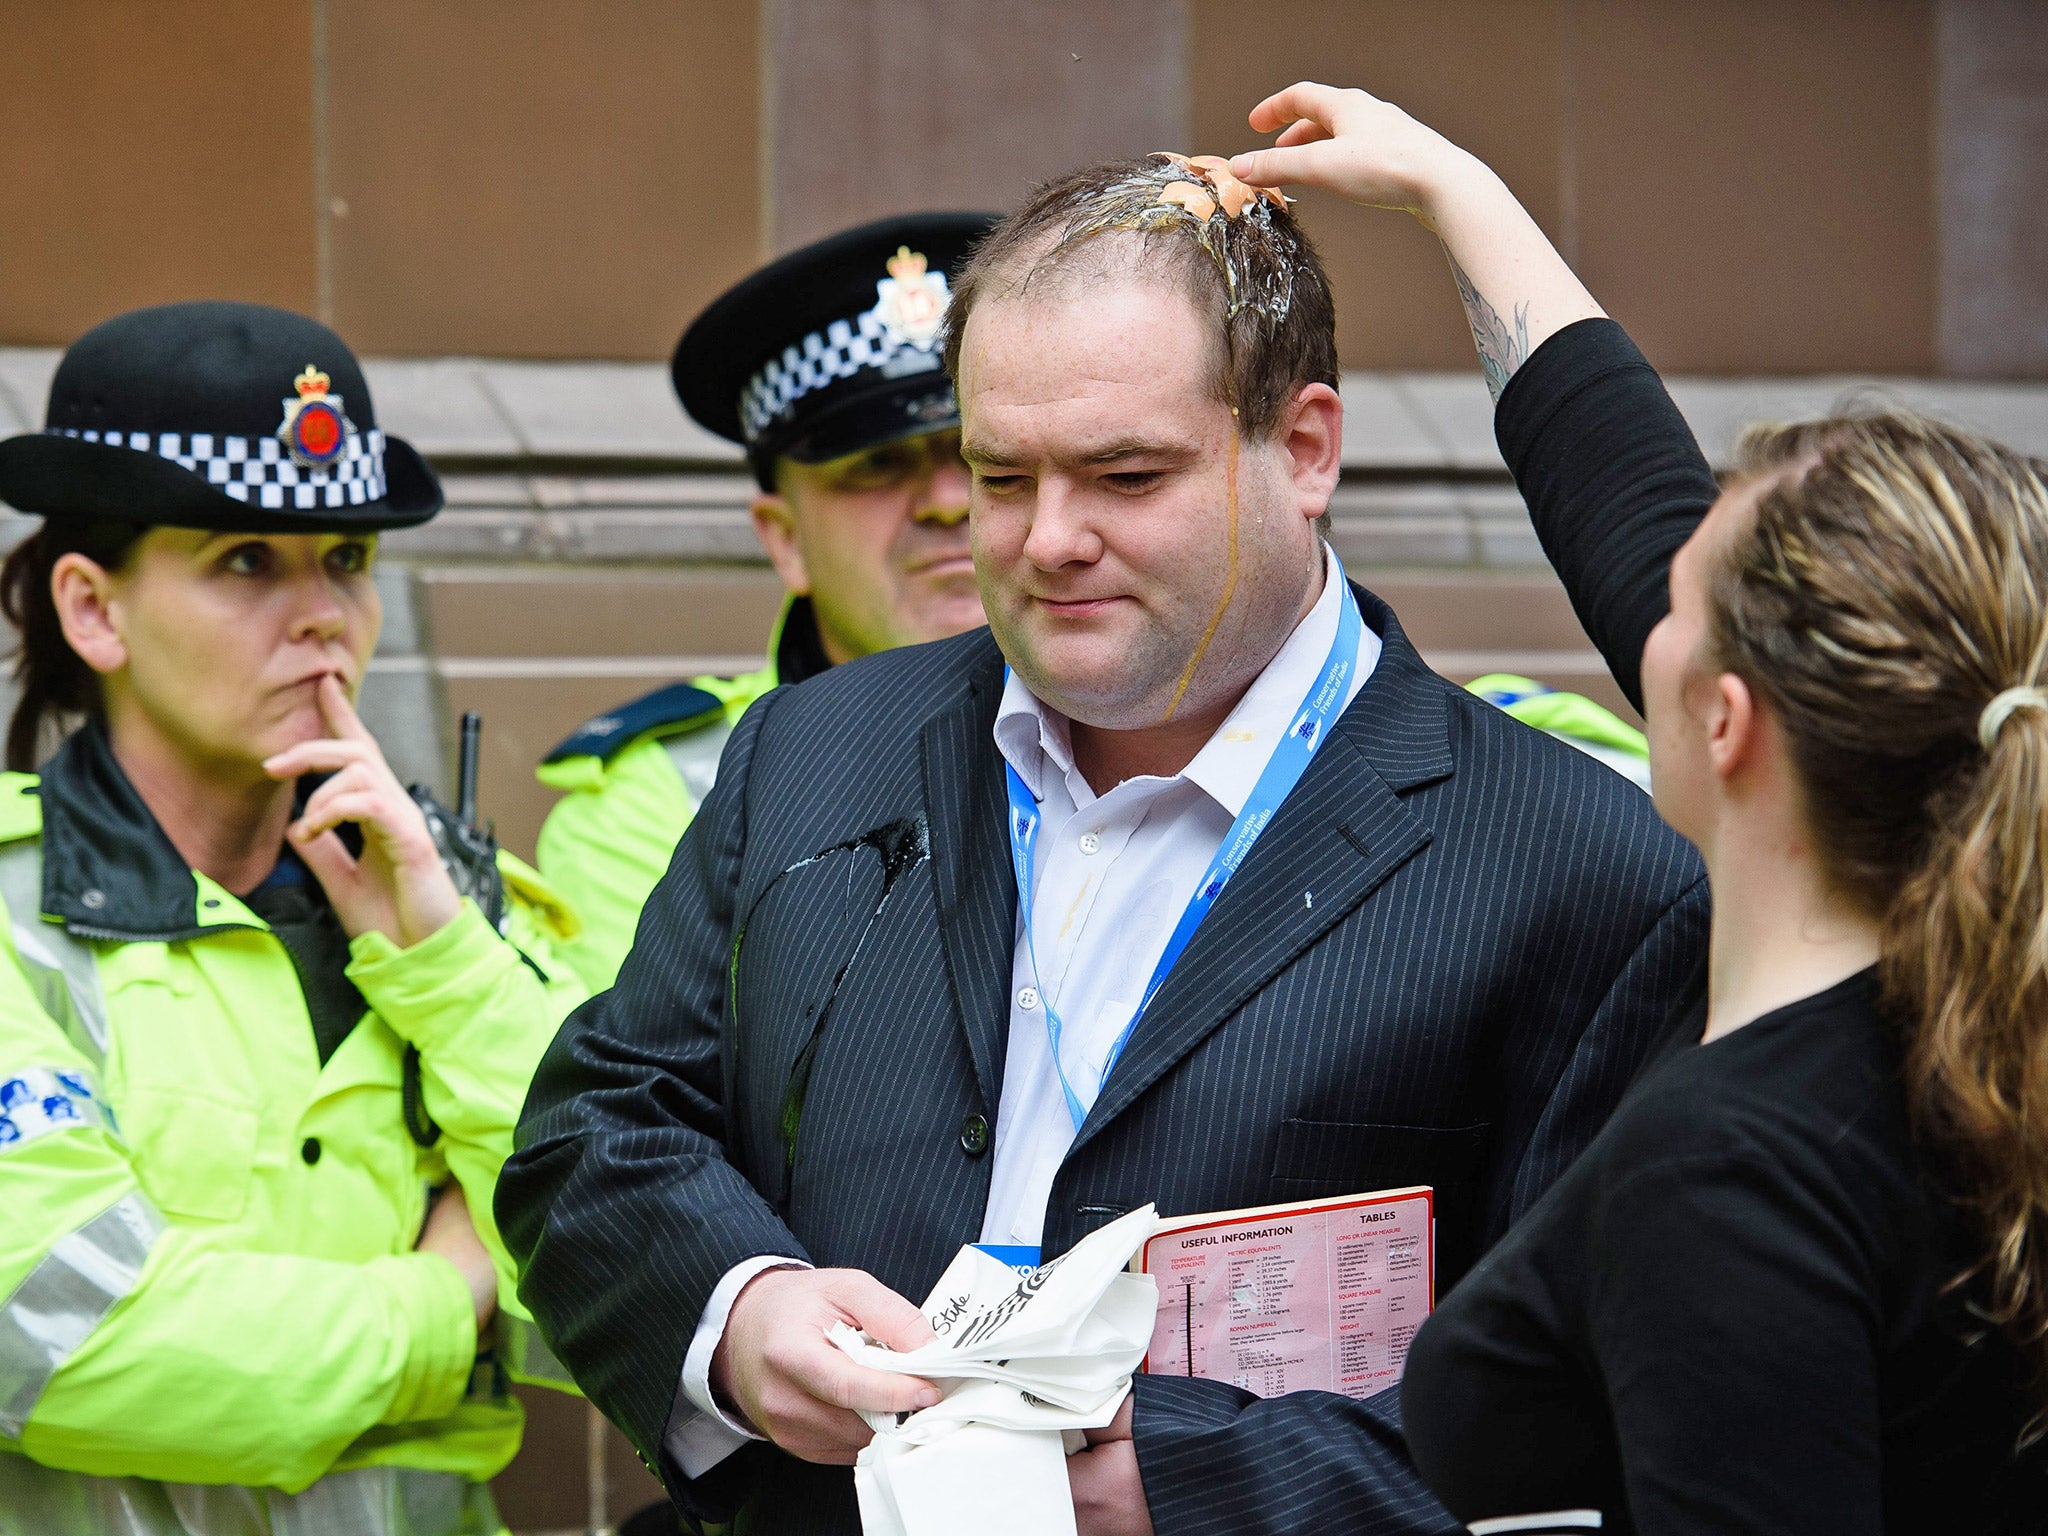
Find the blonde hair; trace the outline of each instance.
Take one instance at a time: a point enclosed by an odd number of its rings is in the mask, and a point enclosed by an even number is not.
[[[1722,664],[1752,685],[1781,719],[1823,868],[1835,886],[1885,925],[1881,971],[1889,1011],[1904,1029],[1906,1079],[1916,1132],[1956,1196],[1982,1221],[1984,1259],[1963,1277],[1988,1283],[1990,1315],[2048,1381],[2048,711],[1986,708],[2002,695],[2048,682],[2048,493],[2042,466],[1995,443],[1908,412],[1889,410],[1751,430],[1738,448],[1740,474],[1761,483],[1754,521],[1735,535],[1710,584],[1711,634]]]

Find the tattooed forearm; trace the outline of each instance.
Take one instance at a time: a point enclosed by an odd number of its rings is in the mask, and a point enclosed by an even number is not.
[[[1449,258],[1459,294],[1465,308],[1487,385],[1494,400],[1498,401],[1509,378],[1525,360],[1528,352],[1527,323],[1528,303],[1524,302],[1513,307],[1513,330],[1473,284],[1470,278],[1454,258]]]

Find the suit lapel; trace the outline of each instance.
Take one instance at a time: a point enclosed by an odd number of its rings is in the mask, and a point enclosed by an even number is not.
[[[1366,622],[1382,637],[1383,651],[1374,672],[1194,936],[1119,1059],[1075,1141],[1077,1148],[1132,1102],[1432,839],[1428,824],[1400,798],[1403,792],[1452,773],[1441,681],[1422,663],[1386,604],[1355,587]]]
[[[1002,689],[1002,658],[991,640],[973,664],[960,697],[926,722],[920,737],[931,836],[940,934],[957,1006],[985,1103],[992,1109],[998,1104],[1015,926],[1015,885],[1011,874],[1001,760],[992,737]]]

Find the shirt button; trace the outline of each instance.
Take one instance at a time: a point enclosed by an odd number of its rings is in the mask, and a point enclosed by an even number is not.
[[[322,1146],[317,1137],[307,1137],[302,1144],[301,1153],[303,1161],[309,1166],[317,1164],[322,1156]]]
[[[1036,987],[1026,986],[1019,990],[1016,996],[1016,1003],[1019,1008],[1026,1011],[1034,1011],[1040,1004],[1040,995]]]
[[[959,1144],[963,1152],[970,1157],[977,1157],[984,1152],[988,1144],[988,1127],[986,1119],[981,1114],[971,1114],[962,1121],[959,1133]]]
[[[1101,845],[1101,839],[1094,831],[1083,833],[1079,839],[1079,849],[1085,855],[1093,855],[1099,852]]]

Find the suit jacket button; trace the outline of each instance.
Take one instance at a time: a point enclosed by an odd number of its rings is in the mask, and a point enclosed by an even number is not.
[[[987,1149],[989,1137],[987,1121],[981,1114],[971,1114],[965,1118],[961,1124],[959,1135],[959,1144],[963,1152],[970,1157],[978,1157]]]

